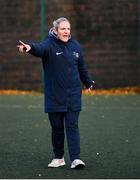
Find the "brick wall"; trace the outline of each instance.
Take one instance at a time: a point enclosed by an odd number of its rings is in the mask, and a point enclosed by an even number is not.
[[[138,55],[138,30],[139,32],[138,23],[138,0],[104,0],[106,1],[98,0],[89,1],[84,5],[85,1],[81,1],[80,6],[78,3],[75,5],[77,12],[77,26],[82,25],[78,28],[84,29],[79,36],[86,49],[86,55],[90,68],[99,88],[106,87],[106,88],[122,86],[131,86],[139,84],[140,68],[140,63]],[[86,12],[85,16],[82,15]],[[92,1],[92,6],[90,5]]]
[[[53,20],[61,16],[65,16],[69,18],[72,24],[72,36],[79,40],[84,49],[85,60],[87,63],[91,74],[96,82],[96,88],[107,88],[139,85],[140,68],[138,38],[139,31],[138,24],[138,0],[66,0],[46,0],[46,9],[47,31],[48,31]],[[24,0],[20,1],[16,0],[9,0],[5,1],[0,1],[0,8],[1,6],[0,17],[1,24],[0,33],[0,45],[1,49],[0,54],[0,89],[18,89],[31,90],[29,89],[40,90],[42,87],[42,72],[41,61],[37,58],[30,55],[25,55],[21,54],[17,51],[16,46],[18,39],[25,41],[31,40],[36,41],[40,41],[40,0],[36,1],[32,0],[28,1]]]
[[[37,1],[34,4],[33,1],[28,1],[8,0],[6,1],[0,1],[0,8],[1,6],[0,17],[1,24],[0,33],[0,48],[1,46],[0,55],[0,89],[37,89],[39,90],[41,82],[41,66],[40,61],[36,58],[29,55],[24,55],[19,53],[16,46],[19,39],[22,39],[23,41],[32,40],[40,40],[40,14],[39,1]]]

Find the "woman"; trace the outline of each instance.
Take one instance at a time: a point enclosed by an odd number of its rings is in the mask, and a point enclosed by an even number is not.
[[[66,130],[66,134],[68,146],[69,153],[71,162],[71,169],[77,169],[85,167],[85,163],[80,159],[80,135],[78,125],[79,114],[81,110],[81,95],[82,91],[81,80],[86,87],[90,91],[92,87],[94,82],[89,75],[85,63],[84,63],[82,50],[79,43],[71,37],[71,25],[68,19],[61,17],[53,22],[53,26],[50,30],[47,38],[43,41],[39,43],[24,43],[20,41],[20,45],[18,45],[19,51],[23,53],[26,52],[41,58],[43,66],[44,71],[45,97],[45,112],[48,113],[49,120],[52,128],[52,142],[54,155],[54,159],[48,165],[48,167],[59,167],[65,165],[64,154],[64,136],[65,138],[64,127]]]

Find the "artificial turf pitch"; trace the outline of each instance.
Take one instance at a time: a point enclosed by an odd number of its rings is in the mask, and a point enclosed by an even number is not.
[[[0,178],[3,179],[101,179],[101,178],[105,179],[140,178],[140,95],[130,95],[110,96],[104,95],[96,96],[98,95],[90,96],[83,96],[83,110],[80,116],[79,124],[81,135],[81,156],[86,164],[86,168],[82,170],[70,170],[70,163],[67,148],[67,144],[66,147],[65,154],[66,166],[60,168],[50,169],[47,166],[53,156],[51,143],[50,126],[47,115],[43,111],[43,95],[34,96],[32,95],[1,95],[0,98]]]

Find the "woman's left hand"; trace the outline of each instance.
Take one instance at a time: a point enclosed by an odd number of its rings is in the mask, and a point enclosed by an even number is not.
[[[92,81],[93,83],[88,89],[88,93],[90,93],[93,87],[93,85],[95,82],[96,81]]]

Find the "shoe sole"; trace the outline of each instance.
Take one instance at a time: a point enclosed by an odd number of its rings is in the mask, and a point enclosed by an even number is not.
[[[85,168],[85,165],[84,164],[80,164],[78,165],[71,169],[81,169]]]
[[[61,164],[63,165],[55,166],[48,166],[48,168],[56,168],[61,167],[67,165],[65,164]]]

